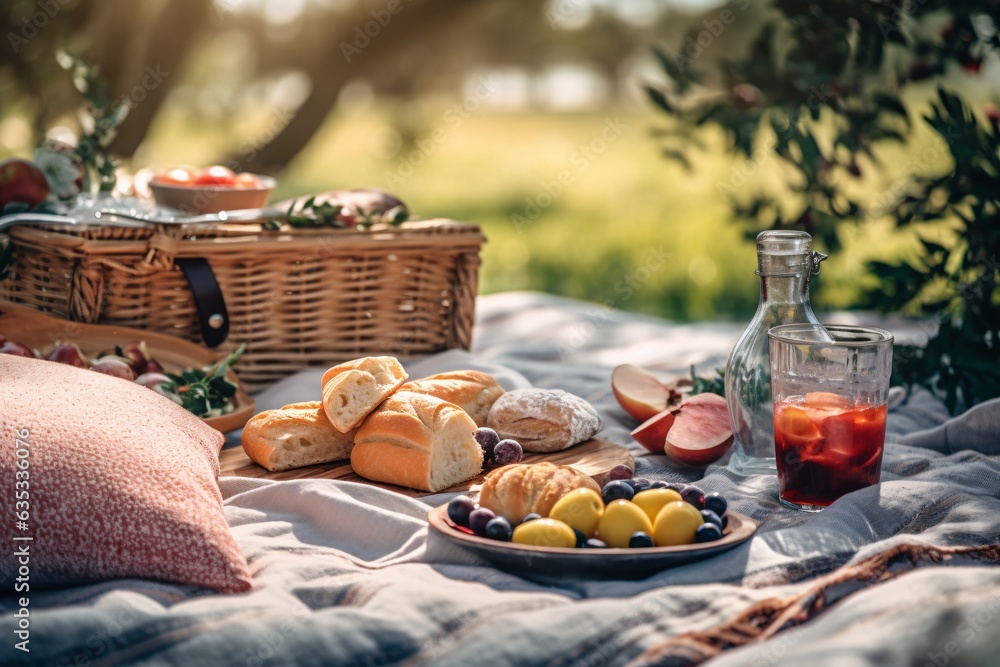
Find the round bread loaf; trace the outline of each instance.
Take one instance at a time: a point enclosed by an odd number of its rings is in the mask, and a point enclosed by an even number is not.
[[[594,408],[585,400],[562,390],[553,390],[531,388],[511,391],[499,397],[493,405],[487,419],[487,424],[504,438],[512,438],[520,443],[524,451],[542,453],[559,451],[592,438],[602,429],[600,417]]]
[[[515,525],[519,524],[527,514],[534,512],[546,518],[556,501],[568,492],[578,488],[589,488],[600,493],[600,489],[596,482],[587,475],[570,466],[559,466],[546,462],[534,464],[515,464],[496,469],[486,476],[480,494],[479,505],[505,517]]]

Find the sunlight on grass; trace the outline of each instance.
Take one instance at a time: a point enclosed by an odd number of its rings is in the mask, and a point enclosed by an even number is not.
[[[419,129],[410,140],[402,140],[395,128],[401,112],[377,106],[363,111],[335,113],[304,154],[280,176],[278,199],[317,191],[362,186],[381,187],[397,193],[422,217],[440,216],[480,224],[490,240],[483,252],[482,293],[519,289],[540,290],[679,320],[748,318],[757,303],[754,245],[744,237],[745,226],[733,219],[717,183],[729,182],[736,166],[716,150],[691,155],[692,173],[662,159],[649,132],[662,121],[652,114],[632,110],[599,114],[533,115],[473,114],[466,119],[447,114],[447,107],[423,108],[401,125]],[[141,159],[148,164],[210,163],[221,159],[229,145],[245,153],[270,137],[269,118],[243,120],[239,132],[220,132],[168,116],[156,126]],[[827,261],[814,289],[819,308],[850,307],[864,282],[863,263],[874,256],[884,259],[907,253],[914,239],[894,234],[888,222],[876,221],[844,231],[846,250]],[[905,160],[897,147],[880,170],[869,164],[868,171],[879,176],[865,179],[858,186],[878,196]],[[781,181],[780,160],[770,155],[738,191],[749,193],[761,183]],[[184,131],[187,141],[175,141]],[[710,147],[719,138],[708,137]]]

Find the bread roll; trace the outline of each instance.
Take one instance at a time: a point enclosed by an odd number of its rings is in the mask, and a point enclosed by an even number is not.
[[[518,441],[526,452],[545,453],[559,451],[589,439],[598,433],[602,427],[599,415],[591,405],[581,398],[561,390],[550,390],[532,388],[511,391],[498,398],[491,409],[487,421],[488,426],[496,431],[503,438],[511,438]]]
[[[476,371],[466,370],[441,373],[416,381],[410,381],[403,385],[400,390],[433,396],[459,406],[469,414],[480,428],[486,425],[487,417],[492,406],[497,399],[504,394],[504,390],[491,375]]]
[[[519,524],[526,515],[533,512],[546,518],[557,500],[570,491],[579,488],[590,488],[600,493],[600,488],[593,479],[571,466],[559,466],[546,462],[534,464],[514,464],[494,470],[486,476],[480,494],[479,505],[505,517],[515,525]]]
[[[366,419],[355,436],[355,446],[351,455],[351,464],[356,473],[368,479],[433,492],[440,491],[477,476],[482,470],[483,452],[474,437],[477,426],[470,416],[457,406],[435,397],[407,392],[396,392]]]
[[[402,366],[395,357],[367,357],[344,363],[329,369],[322,378],[322,400],[323,408],[332,425],[342,433],[346,433],[360,424],[362,420],[386,398],[400,387],[408,377]]]
[[[354,431],[344,434],[334,429],[324,412],[319,401],[286,405],[278,410],[265,411],[256,415],[248,421],[242,432],[242,444],[245,452],[254,461],[271,471],[276,471],[349,458],[353,445]]]

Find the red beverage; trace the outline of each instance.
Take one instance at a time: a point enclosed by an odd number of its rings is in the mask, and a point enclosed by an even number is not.
[[[776,403],[774,415],[776,455],[780,497],[785,501],[806,506],[827,506],[845,494],[878,483],[880,478],[887,410],[886,405],[851,404],[850,399],[828,392],[811,392],[803,396],[793,396]]]

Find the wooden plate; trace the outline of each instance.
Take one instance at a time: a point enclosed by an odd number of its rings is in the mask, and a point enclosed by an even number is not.
[[[734,512],[728,512],[728,524],[721,539],[712,542],[670,547],[657,547],[637,549],[586,549],[531,546],[493,540],[465,533],[456,529],[448,517],[446,504],[431,510],[428,515],[429,524],[440,535],[504,570],[533,579],[574,578],[641,579],[668,568],[709,558],[735,547],[749,539],[757,529],[757,524],[747,516]]]
[[[363,483],[395,491],[413,497],[430,496],[429,492],[370,481],[354,473],[349,460],[345,460],[275,472],[268,471],[248,458],[240,446],[222,450],[220,457],[221,469],[220,476],[256,477],[277,480],[312,479],[333,479]],[[610,472],[616,465],[626,465],[634,470],[634,461],[626,448],[602,439],[593,439],[559,452],[544,454],[528,454],[523,458],[522,463],[535,463],[546,461],[559,465],[571,465],[593,478],[600,486],[608,481]],[[446,490],[440,493],[467,491],[482,483],[483,475]]]
[[[167,371],[175,373],[190,367],[202,367],[217,361],[222,355],[194,343],[162,334],[132,328],[71,322],[46,315],[33,309],[0,301],[0,336],[23,344],[37,350],[42,350],[60,342],[77,344],[85,354],[95,354],[119,344],[144,341],[152,357],[162,364]],[[208,425],[224,433],[241,428],[254,413],[254,402],[240,385],[234,373],[230,371],[226,379],[237,384],[237,392],[234,397],[234,410],[224,415],[203,420]]]

